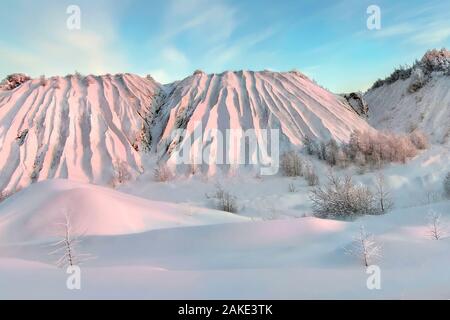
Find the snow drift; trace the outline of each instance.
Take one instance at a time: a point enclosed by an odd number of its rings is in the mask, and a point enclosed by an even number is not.
[[[80,235],[87,236],[104,236],[132,234],[151,230],[196,225],[248,221],[247,218],[219,211],[175,204],[148,200],[106,188],[82,183],[77,183],[65,180],[52,180],[34,184],[5,201],[0,207],[0,243],[14,243],[40,241],[48,241],[60,235],[62,230],[60,224],[65,222],[66,215],[69,217],[73,230]]]

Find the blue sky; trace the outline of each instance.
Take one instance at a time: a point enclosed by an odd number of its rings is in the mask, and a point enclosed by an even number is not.
[[[241,69],[287,71],[295,68],[307,74],[325,87],[335,92],[364,90],[378,78],[387,76],[395,66],[412,62],[430,48],[450,47],[450,1],[386,0],[344,0],[340,1],[286,0],[273,1],[257,0],[180,0],[174,1],[160,0],[84,0],[56,1],[2,0],[0,15],[0,78],[12,72],[24,72],[33,76],[46,75],[63,75],[77,71],[86,74],[129,72],[143,75],[150,74],[159,81],[165,83],[186,77],[199,68],[209,73]],[[66,28],[66,8],[74,3],[82,9],[81,30],[71,31]],[[380,6],[382,26],[380,30],[368,30],[366,26],[368,6],[374,4]]]

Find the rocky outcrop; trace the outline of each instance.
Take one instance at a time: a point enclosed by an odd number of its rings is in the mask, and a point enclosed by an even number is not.
[[[358,115],[362,117],[366,117],[368,116],[369,108],[367,103],[364,98],[362,93],[356,93],[355,92],[348,94],[344,95],[344,97],[347,101],[349,104]]]

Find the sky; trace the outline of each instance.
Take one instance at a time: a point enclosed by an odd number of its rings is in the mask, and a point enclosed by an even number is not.
[[[450,47],[450,1],[414,0],[281,0],[275,1],[255,0],[60,0],[0,0],[0,79],[14,72],[23,72],[35,77],[42,76],[65,75],[76,71],[85,74],[125,73],[149,74],[163,84],[182,79],[199,69],[209,73],[218,73],[228,70],[262,70],[285,71],[296,69],[303,72],[327,89],[337,93],[365,90],[377,79],[386,77],[396,66],[410,64],[421,57],[428,49]],[[377,4],[381,13],[381,29],[369,31],[367,7]],[[77,5],[81,11],[80,30],[69,30],[67,20],[72,16],[66,12],[69,5]]]

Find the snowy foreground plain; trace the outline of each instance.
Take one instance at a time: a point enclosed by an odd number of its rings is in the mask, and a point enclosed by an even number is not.
[[[0,299],[26,298],[63,299],[101,298],[148,299],[386,299],[450,298],[450,236],[436,242],[427,235],[427,214],[431,209],[440,214],[450,228],[450,201],[437,197],[442,190],[442,179],[450,169],[449,148],[434,146],[403,165],[389,165],[383,170],[395,200],[395,209],[385,215],[365,217],[350,222],[312,218],[307,183],[301,178],[239,176],[220,179],[223,186],[237,196],[239,208],[238,215],[217,211],[204,194],[214,192],[214,184],[220,178],[190,177],[163,183],[153,182],[150,174],[140,176],[137,180],[114,189],[64,180],[49,180],[32,185],[0,204]],[[49,255],[57,233],[56,222],[66,211],[71,215],[73,226],[84,233],[81,251],[96,257],[82,266],[82,290],[69,291],[66,287],[67,274],[54,266],[55,257]],[[362,224],[382,246],[382,259],[377,263],[381,269],[381,290],[368,290],[366,286],[367,274],[360,260],[345,253]],[[350,168],[337,174],[354,173],[355,180],[370,184],[374,181],[374,173],[356,174],[355,169]],[[320,173],[321,182],[325,181],[325,166],[319,162],[314,162]],[[292,182],[298,191],[291,194],[287,188]]]

